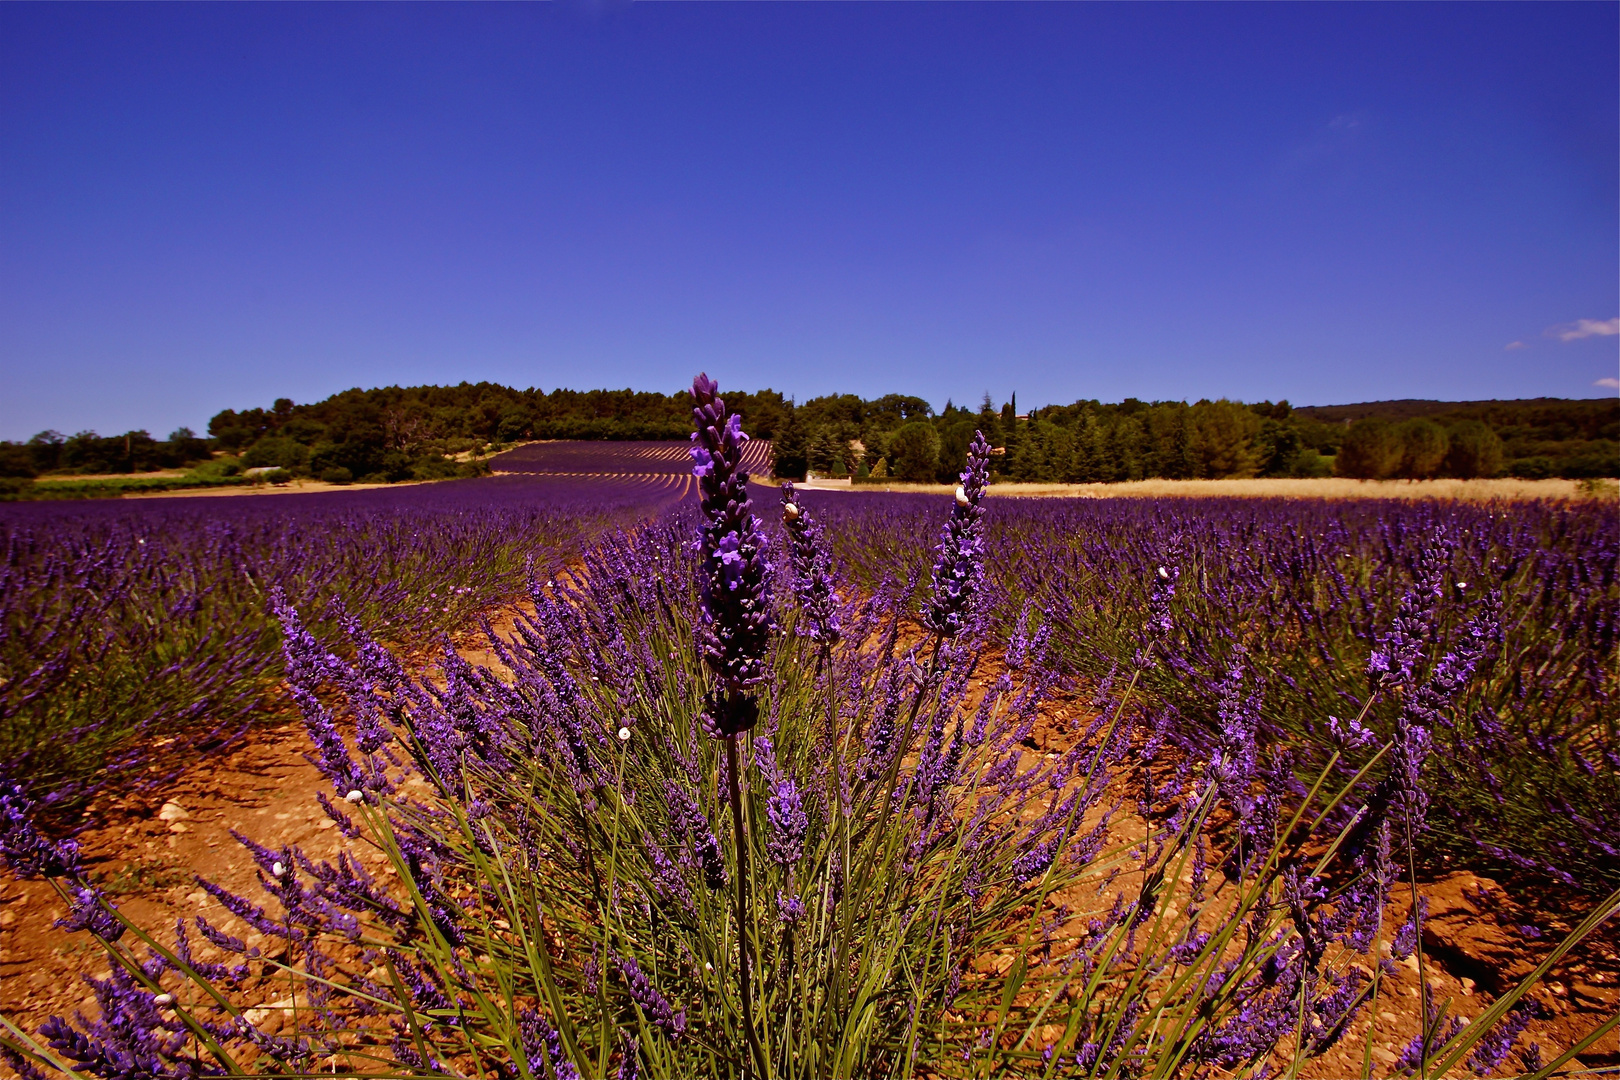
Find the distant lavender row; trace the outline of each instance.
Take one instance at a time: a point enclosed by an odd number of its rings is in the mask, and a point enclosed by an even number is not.
[[[999,616],[1010,628],[1028,611],[1029,625],[1050,624],[1061,661],[1074,673],[1099,679],[1137,655],[1148,635],[1153,583],[1171,581],[1174,632],[1147,686],[1196,725],[1215,729],[1223,676],[1242,648],[1265,678],[1266,721],[1275,739],[1287,731],[1305,758],[1343,749],[1351,766],[1361,761],[1347,725],[1374,696],[1369,664],[1429,541],[1448,553],[1436,646],[1448,649],[1476,611],[1499,597],[1503,632],[1458,710],[1458,719],[1438,728],[1431,789],[1436,792],[1434,851],[1458,851],[1588,884],[1620,882],[1620,717],[1616,655],[1620,618],[1620,523],[1610,511],[1562,504],[1461,504],[1382,501],[991,499],[988,518],[991,573],[1000,591]],[[867,582],[927,574],[941,498],[934,495],[810,496],[840,553]],[[1364,722],[1387,737],[1395,709],[1377,701]]]
[[[65,811],[78,809],[104,784],[159,779],[238,733],[280,672],[276,633],[265,600],[278,587],[308,612],[332,618],[345,608],[410,646],[474,625],[477,614],[522,592],[529,559],[545,569],[574,556],[607,526],[638,517],[676,497],[676,491],[644,485],[514,477],[340,493],[10,505],[0,509],[0,773],[26,780],[37,796]]]
[[[497,473],[588,474],[651,474],[690,478],[692,469],[691,444],[685,440],[632,442],[592,441],[552,441],[532,443],[499,455],[491,460],[491,469]],[[771,471],[771,443],[767,440],[750,440],[743,445],[742,460],[744,469],[759,476],[769,476]]]

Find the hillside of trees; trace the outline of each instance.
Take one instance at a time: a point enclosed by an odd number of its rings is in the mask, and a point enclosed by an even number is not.
[[[769,389],[725,395],[753,436],[772,440],[778,476],[845,475],[948,481],[961,470],[972,431],[982,428],[996,448],[995,471],[999,478],[1018,481],[1111,482],[1151,477],[1196,478],[1339,475],[1370,478],[1453,476],[1591,477],[1620,475],[1620,401],[1543,399],[1454,403],[1408,400],[1293,409],[1288,403],[1083,401],[1019,411],[1015,396],[998,407],[987,394],[976,410],[948,404],[938,414],[920,397],[892,394],[872,399],[836,394],[796,403]],[[488,382],[445,387],[353,389],[307,405],[280,398],[269,407],[221,411],[209,421],[207,438],[183,428],[161,441],[140,430],[114,436],[42,432],[25,443],[0,443],[0,478],[141,472],[191,466],[225,472],[269,468],[332,480],[398,481],[470,474],[479,467],[465,459],[516,442],[538,439],[683,439],[689,430],[689,405],[685,393],[513,389]]]

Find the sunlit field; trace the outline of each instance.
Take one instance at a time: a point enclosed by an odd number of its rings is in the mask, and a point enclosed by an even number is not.
[[[976,439],[958,487],[805,492],[748,479],[769,460],[700,376],[692,444],[535,443],[494,461],[495,477],[379,490],[243,498],[7,506],[0,588],[0,837],[8,949],[26,924],[37,962],[91,977],[65,1002],[8,960],[0,1054],[20,1076],[358,1075],[562,1078],[609,1076],[1535,1076],[1616,1063],[1617,776],[1620,522],[1602,491],[1562,481],[1383,483],[1327,480],[1109,485],[1106,492],[988,487],[989,444]],[[306,751],[311,823],[296,839],[268,815],[213,832],[242,865],[226,885],[173,790],[254,738]],[[197,861],[148,887],[135,870],[160,838]]]

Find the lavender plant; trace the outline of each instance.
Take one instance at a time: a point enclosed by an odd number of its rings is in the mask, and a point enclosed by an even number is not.
[[[1420,660],[1427,666],[1462,642],[1481,603],[1499,603],[1498,639],[1432,732],[1438,750],[1425,763],[1435,806],[1421,843],[1429,853],[1551,877],[1601,893],[1620,883],[1615,835],[1620,833],[1620,668],[1614,663],[1620,619],[1620,520],[1600,509],[1578,504],[1473,504],[1261,499],[992,500],[986,526],[999,556],[994,563],[999,625],[1009,629],[1026,608],[1053,631],[1052,658],[1069,674],[1096,681],[1135,659],[1151,640],[1158,662],[1143,675],[1143,689],[1204,731],[1205,753],[1220,726],[1220,687],[1239,647],[1266,661],[1270,738],[1286,737],[1304,764],[1319,768],[1334,752],[1352,773],[1395,729],[1400,709],[1369,664],[1429,550],[1445,555],[1428,631],[1440,647]],[[890,574],[926,571],[931,501],[925,496],[875,494],[816,506],[832,546],[869,588]],[[1335,733],[1369,705],[1364,744],[1348,745]],[[1173,613],[1172,633],[1154,629]]]

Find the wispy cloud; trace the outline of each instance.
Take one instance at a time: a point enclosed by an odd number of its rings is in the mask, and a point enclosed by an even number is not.
[[[1372,115],[1364,110],[1336,115],[1319,127],[1306,139],[1289,150],[1281,164],[1284,177],[1291,177],[1303,170],[1323,167],[1331,163],[1344,164],[1342,159],[1361,145],[1372,122]]]
[[[1597,387],[1620,390],[1620,378],[1606,377],[1595,381],[1593,385]]]
[[[1525,342],[1516,340],[1507,344],[1505,347],[1505,351],[1511,351],[1521,349],[1525,347]]]
[[[1544,333],[1549,337],[1554,337],[1563,342],[1569,342],[1592,337],[1620,335],[1620,317],[1607,320],[1579,319],[1572,323],[1559,324],[1548,328]]]

